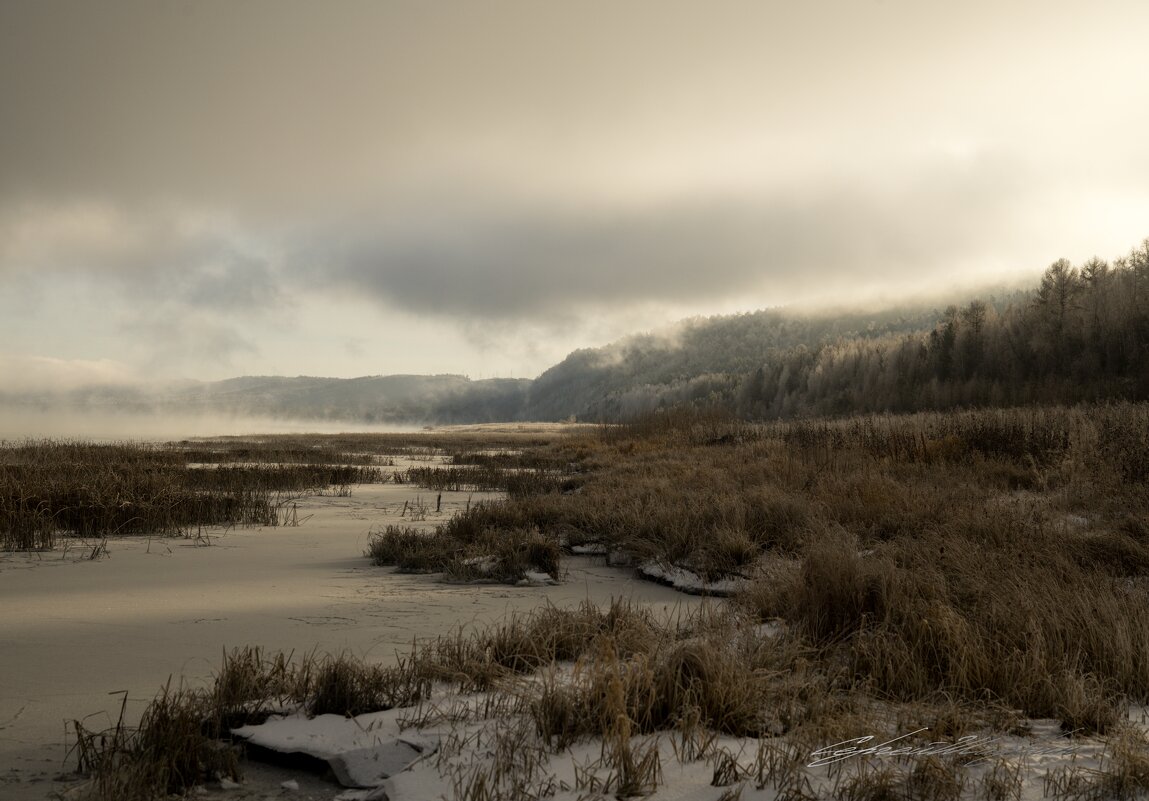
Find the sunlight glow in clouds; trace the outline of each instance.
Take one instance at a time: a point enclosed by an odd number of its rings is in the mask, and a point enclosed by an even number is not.
[[[794,303],[859,301],[1034,276],[1056,258],[1117,257],[1149,234],[1149,88],[1142,65],[1149,6],[1136,0],[943,4],[911,2],[699,3],[457,4],[250,0],[244,3],[19,1],[0,5],[0,287],[0,377],[34,376],[47,383],[280,373],[348,376],[404,372],[533,376],[571,350],[691,316]]]

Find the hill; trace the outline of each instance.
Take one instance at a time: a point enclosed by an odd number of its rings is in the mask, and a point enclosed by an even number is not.
[[[1062,259],[1049,266],[1037,287],[964,298],[952,303],[907,305],[875,312],[850,311],[807,313],[782,309],[686,320],[662,330],[633,335],[601,348],[577,350],[534,379],[471,380],[459,375],[393,375],[346,379],[307,377],[245,377],[210,383],[190,382],[160,388],[124,387],[89,388],[60,395],[0,395],[0,403],[30,406],[240,415],[387,424],[461,423],[621,419],[671,405],[716,407],[748,419],[907,411],[1107,400],[1149,400],[1149,244],[1149,240],[1110,264],[1095,258],[1077,267]]]
[[[214,382],[184,382],[158,387],[126,386],[89,387],[66,393],[0,394],[0,404],[49,411],[53,409],[187,415],[215,415],[409,425],[431,423],[499,422],[522,419],[529,381],[525,379],[495,379],[476,381],[457,375],[391,375],[345,379],[316,377],[246,376]]]

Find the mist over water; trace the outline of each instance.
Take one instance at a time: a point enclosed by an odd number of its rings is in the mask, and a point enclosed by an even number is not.
[[[45,410],[0,406],[0,440],[48,439],[78,439],[100,441],[166,441],[200,437],[278,434],[398,433],[421,430],[419,425],[380,424],[357,421],[307,420],[254,416],[207,414],[169,414],[99,410]]]

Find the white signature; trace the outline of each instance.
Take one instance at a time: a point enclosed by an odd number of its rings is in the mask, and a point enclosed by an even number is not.
[[[988,746],[999,741],[999,737],[979,741],[977,735],[966,735],[952,742],[933,742],[922,745],[896,744],[907,738],[928,730],[928,727],[912,731],[887,741],[873,745],[866,745],[876,738],[871,735],[845,740],[810,753],[813,760],[807,763],[807,767],[819,767],[858,757],[872,756],[881,757],[947,755],[968,754],[974,757],[965,764],[972,765],[984,760],[989,754]],[[1062,753],[1072,749],[1069,747],[1055,747],[1047,749],[1042,749],[1041,753]],[[1036,752],[1027,749],[1031,755]]]

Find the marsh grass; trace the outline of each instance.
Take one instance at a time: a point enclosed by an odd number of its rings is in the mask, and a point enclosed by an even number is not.
[[[562,550],[557,539],[543,535],[537,528],[483,529],[477,532],[457,529],[447,525],[429,531],[411,527],[388,525],[383,530],[371,532],[366,553],[375,565],[396,567],[400,572],[419,573],[442,573],[447,580],[463,582],[487,581],[514,584],[527,580],[529,573],[544,574],[555,580],[563,578]]]
[[[1023,788],[1023,765],[1021,761],[1000,758],[993,760],[989,769],[983,773],[980,782],[980,795],[987,801],[1020,801]]]
[[[332,457],[328,451],[311,452],[312,463],[302,461],[306,453],[234,449],[230,455],[251,460],[258,456],[293,457],[289,463],[220,464],[226,453],[212,448],[201,451],[143,443],[100,444],[62,441],[30,441],[18,444],[0,443],[0,547],[12,550],[43,550],[52,548],[59,537],[99,539],[115,536],[177,536],[211,525],[277,525],[281,520],[279,513],[285,500],[306,492],[322,492],[333,486],[338,493],[349,494],[351,485],[385,481],[388,475],[378,466],[313,461]]]
[[[191,787],[212,779],[239,779],[239,763],[236,751],[216,737],[204,735],[204,723],[210,714],[209,699],[204,694],[181,688],[172,689],[170,681],[156,698],[148,704],[138,725],[130,726],[125,723],[126,694],[118,721],[109,730],[91,731],[80,721],[73,721],[74,745],[78,772],[93,776],[88,795],[92,798],[125,801],[150,801],[156,797],[182,793]]]
[[[183,479],[187,471],[161,462],[155,465],[73,461],[63,452],[57,464],[0,465],[0,536],[6,549],[50,549],[58,537],[96,538],[137,535],[176,535],[185,533],[193,526],[227,524],[270,524],[274,517],[272,492],[240,486],[206,491],[187,486]],[[116,454],[100,454],[114,459]]]
[[[307,711],[312,715],[337,714],[352,717],[363,713],[399,707],[408,707],[431,696],[431,681],[424,671],[417,665],[418,654],[400,659],[395,666],[370,665],[346,656],[324,657],[310,665],[294,694],[296,698],[306,699]]]
[[[1149,417],[1144,406],[1117,404],[1102,407],[1002,410],[749,426],[719,416],[672,412],[575,440],[565,447],[579,466],[579,492],[549,492],[480,506],[450,522],[449,530],[465,541],[485,531],[535,528],[568,544],[599,543],[606,549],[689,569],[708,579],[741,574],[754,579],[737,604],[762,620],[783,620],[792,641],[809,650],[816,693],[804,687],[782,697],[776,682],[774,731],[833,731],[832,719],[848,705],[825,688],[848,688],[847,696],[921,705],[919,716],[951,736],[1006,709],[1024,716],[1056,718],[1074,737],[1118,732],[1127,701],[1149,701],[1149,492],[1143,480],[1149,460]],[[565,743],[591,727],[578,711],[597,702],[572,695],[579,682],[551,682],[538,726],[550,743]],[[908,792],[900,772],[887,783],[880,772],[857,779],[854,795]],[[1011,795],[1011,781],[1003,774],[985,793]],[[936,769],[927,783],[943,796],[952,790]],[[627,674],[636,682],[658,669],[648,661]],[[681,650],[682,669],[701,670],[688,650]]]
[[[578,484],[563,471],[541,468],[502,467],[489,465],[413,466],[402,475],[402,483],[414,484],[436,491],[504,492],[513,497],[550,492],[562,489],[571,489]]]
[[[413,573],[431,573],[443,571],[460,546],[453,540],[419,528],[388,525],[382,530],[376,530],[370,534],[366,554],[376,566],[396,566],[400,572]]]
[[[555,581],[563,577],[561,548],[557,541],[533,529],[489,530],[461,550],[454,553],[445,566],[444,573],[448,580],[467,582],[476,581],[490,581],[513,584],[528,580],[530,574],[546,575]]]
[[[480,629],[459,629],[450,636],[416,642],[392,665],[369,664],[347,656],[267,654],[251,647],[226,654],[213,686],[204,690],[166,689],[146,709],[138,726],[93,732],[75,723],[79,768],[91,774],[94,799],[140,799],[181,792],[221,776],[238,777],[237,751],[226,742],[229,729],[284,711],[353,715],[397,707],[405,709],[401,725],[448,731],[436,760],[458,799],[545,797],[561,788],[549,765],[551,758],[580,743],[599,742],[598,757],[576,768],[576,790],[624,798],[651,794],[664,780],[665,742],[679,762],[705,762],[714,783],[736,798],[744,786],[773,789],[778,798],[888,798],[957,799],[971,786],[972,776],[958,759],[927,756],[908,760],[857,760],[839,764],[816,783],[805,766],[814,750],[863,731],[891,737],[914,732],[933,713],[938,733],[988,729],[972,704],[967,712],[940,702],[905,707],[897,717],[883,699],[862,700],[850,684],[829,679],[812,658],[818,654],[795,636],[762,634],[753,619],[727,603],[671,618],[616,601],[606,608],[586,603],[575,609],[548,607]],[[1046,791],[1061,798],[1132,798],[1149,787],[1145,737],[1122,725],[1113,729],[1107,761],[1092,771],[1070,768],[1045,777]],[[985,771],[976,789],[987,798],[1017,798],[1022,779],[1018,764],[1000,760]],[[719,734],[750,738],[735,752],[716,745]]]
[[[371,483],[384,483],[388,477],[381,468],[371,466],[307,464],[254,464],[250,465],[223,465],[187,470],[182,477],[186,487],[193,490],[230,492],[241,490],[291,491],[296,492],[313,491],[324,487]]]
[[[691,570],[704,577],[746,576],[750,587],[720,614],[660,622],[630,607],[542,610],[482,632],[460,632],[413,648],[404,682],[487,695],[485,702],[442,708],[421,700],[410,719],[470,719],[497,708],[525,728],[506,741],[553,753],[596,736],[604,742],[598,761],[581,767],[576,781],[584,794],[644,792],[659,780],[654,738],[669,737],[683,756],[719,759],[707,745],[708,732],[760,738],[753,765],[714,764],[734,795],[744,782],[788,798],[818,797],[799,759],[818,748],[862,733],[895,736],[927,726],[941,738],[967,732],[1014,732],[1022,718],[1055,718],[1068,737],[1107,737],[1111,755],[1100,769],[1071,768],[1045,776],[1045,794],[1062,798],[1135,797],[1149,785],[1144,746],[1122,723],[1127,704],[1149,699],[1149,406],[1116,404],[1096,407],[1004,410],[748,425],[714,414],[675,411],[570,437],[500,443],[514,455],[494,455],[477,441],[426,446],[461,467],[563,471],[577,486],[541,482],[531,491],[474,506],[432,530],[384,529],[370,543],[382,563],[476,579],[480,568],[507,582],[545,561],[561,574],[560,547],[582,543]],[[844,798],[952,798],[972,791],[990,799],[1020,797],[1024,770],[1006,759],[992,763],[976,782],[952,761],[875,761],[831,770],[832,794]],[[457,788],[473,799],[546,788],[545,770],[522,786],[473,762]],[[370,695],[352,679],[328,676],[327,686],[350,687],[333,709]]]
[[[608,551],[691,571],[707,581],[741,576],[752,580],[739,603],[764,620],[780,619],[828,665],[844,666],[849,684],[901,702],[946,697],[1018,708],[1030,716],[1059,718],[1069,731],[1108,732],[1126,700],[1149,701],[1149,486],[1135,479],[1149,461],[1149,415],[1143,405],[1115,404],[1095,407],[1002,410],[808,421],[752,426],[712,413],[676,409],[548,446],[554,462],[577,464],[578,492],[549,491],[478,506],[450,521],[442,530],[464,544],[490,534],[535,530],[566,544],[597,544]]]
[[[74,725],[79,770],[92,774],[95,798],[143,798],[186,791],[194,785],[238,773],[234,752],[223,741],[232,727],[265,720],[272,712],[299,708],[311,715],[331,713],[353,715],[396,707],[411,707],[411,721],[462,720],[492,716],[521,718],[522,731],[506,744],[513,771],[470,775],[464,783],[473,797],[524,779],[515,760],[532,747],[542,756],[560,739],[568,743],[601,736],[603,788],[624,796],[642,793],[656,785],[661,768],[655,739],[634,740],[672,726],[685,714],[698,721],[730,720],[726,705],[743,694],[741,682],[724,691],[699,693],[695,678],[684,678],[683,661],[673,643],[710,631],[717,648],[719,629],[715,619],[657,620],[646,611],[618,602],[604,609],[588,603],[570,611],[550,607],[479,630],[459,630],[451,636],[416,643],[393,666],[370,664],[345,656],[267,654],[255,647],[226,653],[212,687],[200,690],[166,688],[145,709],[138,725],[128,727],[123,718],[110,730],[94,732],[78,721]],[[435,685],[453,687],[460,692],[490,694],[485,702],[444,710],[431,699]],[[522,681],[570,663],[576,664],[573,682]],[[539,776],[529,772],[525,786],[536,787]],[[747,708],[762,696],[737,700]],[[565,703],[572,713],[564,720],[560,707]],[[676,688],[677,695],[664,696],[665,688]]]
[[[1115,799],[1122,801],[1144,798],[1149,792],[1149,742],[1144,731],[1125,725],[1110,741],[1110,747],[1098,767],[1071,764],[1049,772],[1043,779],[1043,793],[1049,798],[1071,801],[1108,801]]]

